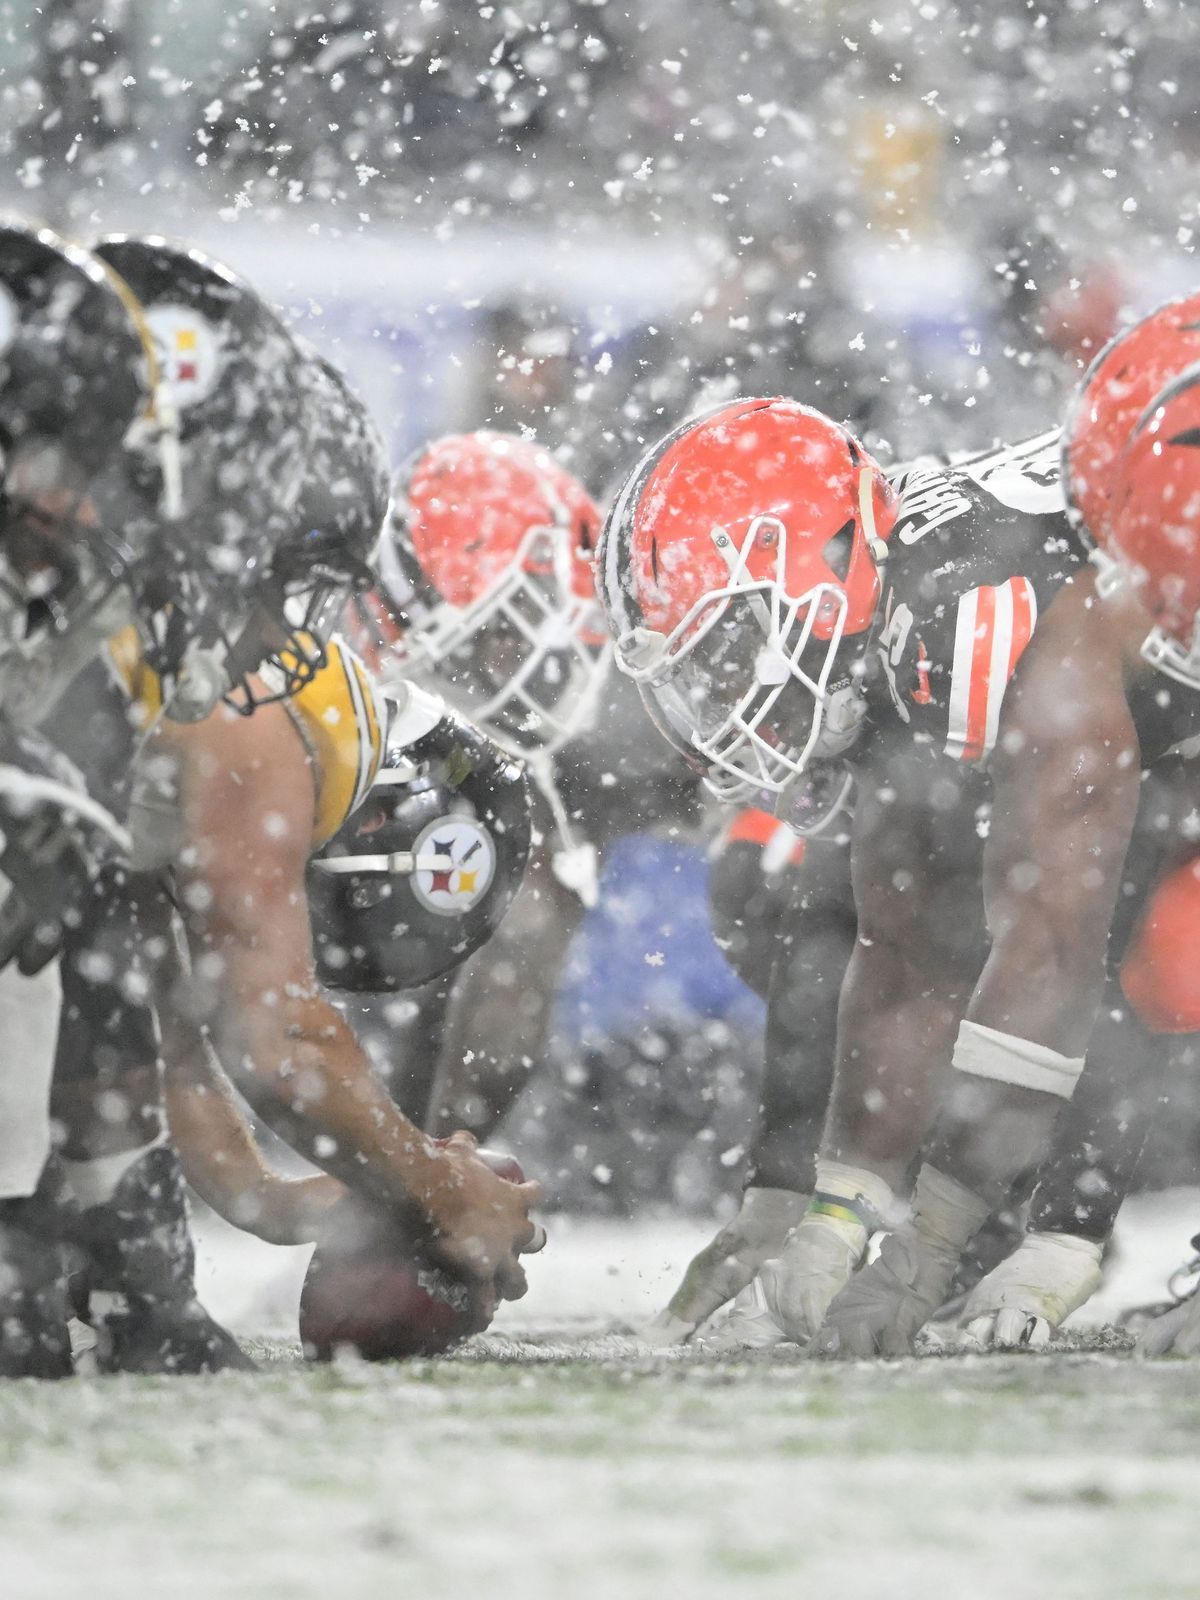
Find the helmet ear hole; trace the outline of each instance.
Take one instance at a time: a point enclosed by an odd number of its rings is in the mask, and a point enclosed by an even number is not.
[[[381,807],[375,807],[365,816],[360,813],[356,820],[356,831],[359,836],[366,836],[376,832],[388,822],[388,813]]]
[[[383,771],[363,806],[342,827],[310,867],[308,883],[318,977],[341,991],[393,993],[429,982],[458,965],[489,937],[504,915],[521,882],[531,845],[530,804],[525,770],[466,722],[446,711],[414,738],[403,714],[392,729]]]
[[[848,576],[854,542],[855,522],[852,517],[831,537],[824,547],[822,557],[824,561],[841,581],[845,582]]]

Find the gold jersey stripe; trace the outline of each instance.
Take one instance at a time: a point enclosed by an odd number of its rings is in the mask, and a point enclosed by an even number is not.
[[[337,636],[329,642],[327,665],[291,699],[295,715],[302,717],[317,769],[317,801],[313,843],[319,846],[333,836],[364,797],[377,772],[382,756],[381,720],[376,706],[375,693],[355,653]]]
[[[374,685],[361,658],[341,642],[341,647],[350,660],[354,677],[358,685],[363,715],[359,721],[360,741],[360,777],[352,809],[356,809],[363,802],[378,773],[383,753],[384,723],[383,711]]]
[[[109,664],[135,712],[135,719],[140,729],[147,727],[159,714],[162,708],[161,684],[156,674],[146,667],[143,656],[141,643],[135,626],[131,623],[108,641]]]
[[[312,844],[315,849],[332,837],[365,797],[378,772],[383,757],[383,719],[378,691],[357,655],[337,635],[329,641],[326,663],[298,693],[284,702],[312,763],[316,790]],[[158,716],[162,706],[161,684],[156,674],[146,666],[136,628],[131,625],[108,641],[110,663],[135,712],[136,719],[144,728]]]

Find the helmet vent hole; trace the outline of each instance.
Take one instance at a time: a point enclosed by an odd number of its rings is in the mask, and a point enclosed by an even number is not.
[[[847,579],[854,540],[855,522],[852,517],[835,533],[825,546],[823,552],[823,560],[832,570],[838,579],[844,583]]]

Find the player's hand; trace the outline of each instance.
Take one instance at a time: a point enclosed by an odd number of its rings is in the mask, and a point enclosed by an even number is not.
[[[989,1209],[979,1196],[926,1161],[913,1188],[913,1219],[884,1240],[878,1259],[861,1270],[832,1302],[824,1324],[809,1348],[812,1355],[834,1357],[900,1356],[910,1352],[915,1336],[946,1299],[964,1249],[986,1219]]]
[[[866,1229],[821,1215],[807,1215],[778,1257],[765,1263],[755,1280],[737,1297],[726,1321],[713,1331],[711,1342],[717,1349],[766,1348],[788,1340],[806,1345],[819,1327],[832,1300],[847,1284],[866,1247]]]
[[[530,1220],[529,1211],[543,1196],[542,1186],[534,1181],[512,1182],[497,1175],[476,1153],[477,1141],[469,1133],[459,1132],[438,1143],[433,1156],[432,1173],[424,1193],[414,1196],[424,1211],[433,1231],[432,1253],[449,1270],[470,1284],[493,1285],[500,1299],[518,1299],[527,1291],[527,1280],[518,1255],[544,1243],[545,1233]]]
[[[1140,1357],[1193,1356],[1200,1353],[1200,1293],[1195,1293],[1155,1319],[1141,1332],[1135,1347],[1135,1354]]]
[[[1068,1316],[1087,1301],[1101,1282],[1102,1243],[1062,1233],[1029,1233],[1014,1253],[988,1273],[971,1291],[960,1318],[960,1324],[981,1348],[1044,1348]]]
[[[809,1197],[786,1189],[749,1186],[745,1192],[738,1214],[693,1258],[667,1307],[641,1332],[646,1342],[666,1346],[686,1341],[714,1312],[746,1287],[765,1261],[781,1253],[792,1230],[802,1221]]]
[[[810,1345],[810,1354],[826,1357],[863,1358],[874,1356],[894,1357],[909,1354],[916,1335],[947,1297],[961,1252],[924,1237],[912,1222],[885,1238],[878,1258],[858,1272],[832,1301],[821,1327]]]

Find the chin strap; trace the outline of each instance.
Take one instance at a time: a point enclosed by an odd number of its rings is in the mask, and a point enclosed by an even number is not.
[[[553,757],[542,749],[527,757],[527,766],[534,780],[550,807],[554,820],[558,843],[551,856],[551,867],[556,879],[575,894],[586,909],[594,908],[598,899],[598,861],[596,848],[587,841],[576,837],[555,780]]]
[[[881,575],[888,558],[888,546],[885,540],[879,537],[874,511],[872,472],[865,468],[859,471],[858,484],[858,502],[861,520],[868,548],[878,570]]]

